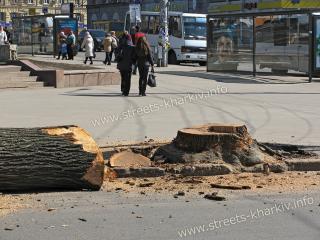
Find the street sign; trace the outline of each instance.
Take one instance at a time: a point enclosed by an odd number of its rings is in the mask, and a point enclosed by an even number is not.
[[[141,22],[141,8],[140,4],[131,4],[129,5],[130,13],[130,19],[131,23],[136,23],[134,24]]]
[[[43,7],[42,10],[43,15],[44,14],[48,14],[48,7]]]

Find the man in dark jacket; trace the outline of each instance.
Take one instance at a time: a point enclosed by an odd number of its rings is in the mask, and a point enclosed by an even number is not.
[[[118,62],[117,67],[119,69],[121,76],[121,91],[123,96],[128,96],[130,91],[131,83],[132,65],[134,64],[135,58],[135,49],[132,44],[131,40],[128,36],[124,35],[122,41],[122,43],[119,48],[119,55],[117,58]]]

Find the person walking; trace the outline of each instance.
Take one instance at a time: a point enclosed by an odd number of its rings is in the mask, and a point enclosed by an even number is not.
[[[140,26],[139,27],[138,25],[134,27],[132,36],[131,37],[134,45],[136,45],[139,39],[146,36],[142,31],[141,33]],[[137,70],[138,66],[136,64],[134,65],[133,66],[133,75],[136,75],[137,74]]]
[[[58,39],[58,48],[59,50],[57,60],[59,60],[61,56],[62,52],[61,48],[63,43],[65,43],[67,46],[67,40],[66,42],[67,37],[62,30],[59,34]]]
[[[146,96],[146,92],[147,80],[150,66],[150,64],[153,70],[154,64],[153,59],[152,59],[150,46],[145,36],[139,38],[136,44],[135,51],[137,60],[137,64],[139,72],[139,95],[142,96]]]
[[[0,25],[0,45],[5,45],[8,41],[7,35],[3,28],[4,27]]]
[[[117,68],[119,69],[121,76],[121,91],[123,96],[128,96],[130,91],[131,84],[132,66],[135,60],[135,49],[132,43],[130,35],[126,35],[124,34],[121,39],[122,39],[121,45],[119,47],[119,54],[117,57],[118,65],[117,63]]]
[[[73,60],[74,58],[74,54],[73,50],[75,46],[76,42],[76,39],[74,34],[71,30],[67,37],[67,41],[68,55],[68,60]]]
[[[136,45],[139,39],[146,36],[145,35],[142,31],[141,33],[141,29],[140,26],[136,25],[138,26],[135,26],[135,32],[133,40],[134,41],[134,45]]]
[[[105,54],[105,60],[103,62],[106,66],[106,64],[111,65],[112,49],[112,40],[113,42],[111,34],[107,33],[105,39],[104,38],[103,43]]]
[[[4,31],[6,32],[7,37],[7,41],[10,43],[12,43],[11,36],[11,34],[7,27],[4,27]]]
[[[115,31],[111,31],[110,33],[112,38],[112,46],[111,44],[112,49],[110,55],[111,60],[110,58],[111,61],[113,57],[113,54],[114,56],[116,52],[119,45],[119,40],[116,35]]]
[[[89,32],[86,32],[85,35],[84,39],[82,43],[81,48],[85,48],[86,52],[85,53],[85,57],[84,64],[86,64],[88,59],[90,60],[90,64],[92,65],[93,64],[93,60],[92,59],[94,55],[94,41],[92,37]]]

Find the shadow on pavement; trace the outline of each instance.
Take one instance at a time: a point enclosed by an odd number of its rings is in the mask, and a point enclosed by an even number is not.
[[[214,72],[194,71],[191,72],[187,71],[160,71],[156,74],[164,74],[181,76],[199,78],[217,81],[218,82],[229,83],[252,84],[299,84],[308,82],[308,77],[304,75],[294,74],[283,76],[271,76],[268,74],[259,73],[259,76],[254,77],[248,73],[241,74],[221,73]]]

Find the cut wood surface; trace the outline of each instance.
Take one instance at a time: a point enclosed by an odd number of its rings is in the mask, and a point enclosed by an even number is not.
[[[133,153],[133,152],[129,150],[114,154],[110,159],[109,164],[110,162],[110,166],[115,167],[150,167],[151,165],[151,160],[148,158],[140,154]]]
[[[240,147],[240,146],[252,144],[253,140],[248,133],[245,125],[237,125],[215,124],[207,124],[205,125],[196,126],[189,128],[185,128],[178,131],[177,136],[174,142],[177,147],[188,151],[199,152],[210,149],[215,147],[224,145],[225,147],[234,148]]]
[[[98,146],[90,135],[83,129],[76,126],[56,126],[58,127],[34,128],[0,128],[0,191],[24,191],[41,190],[60,189],[79,190],[84,189],[99,190],[103,182],[104,170],[104,161],[102,153]]]

